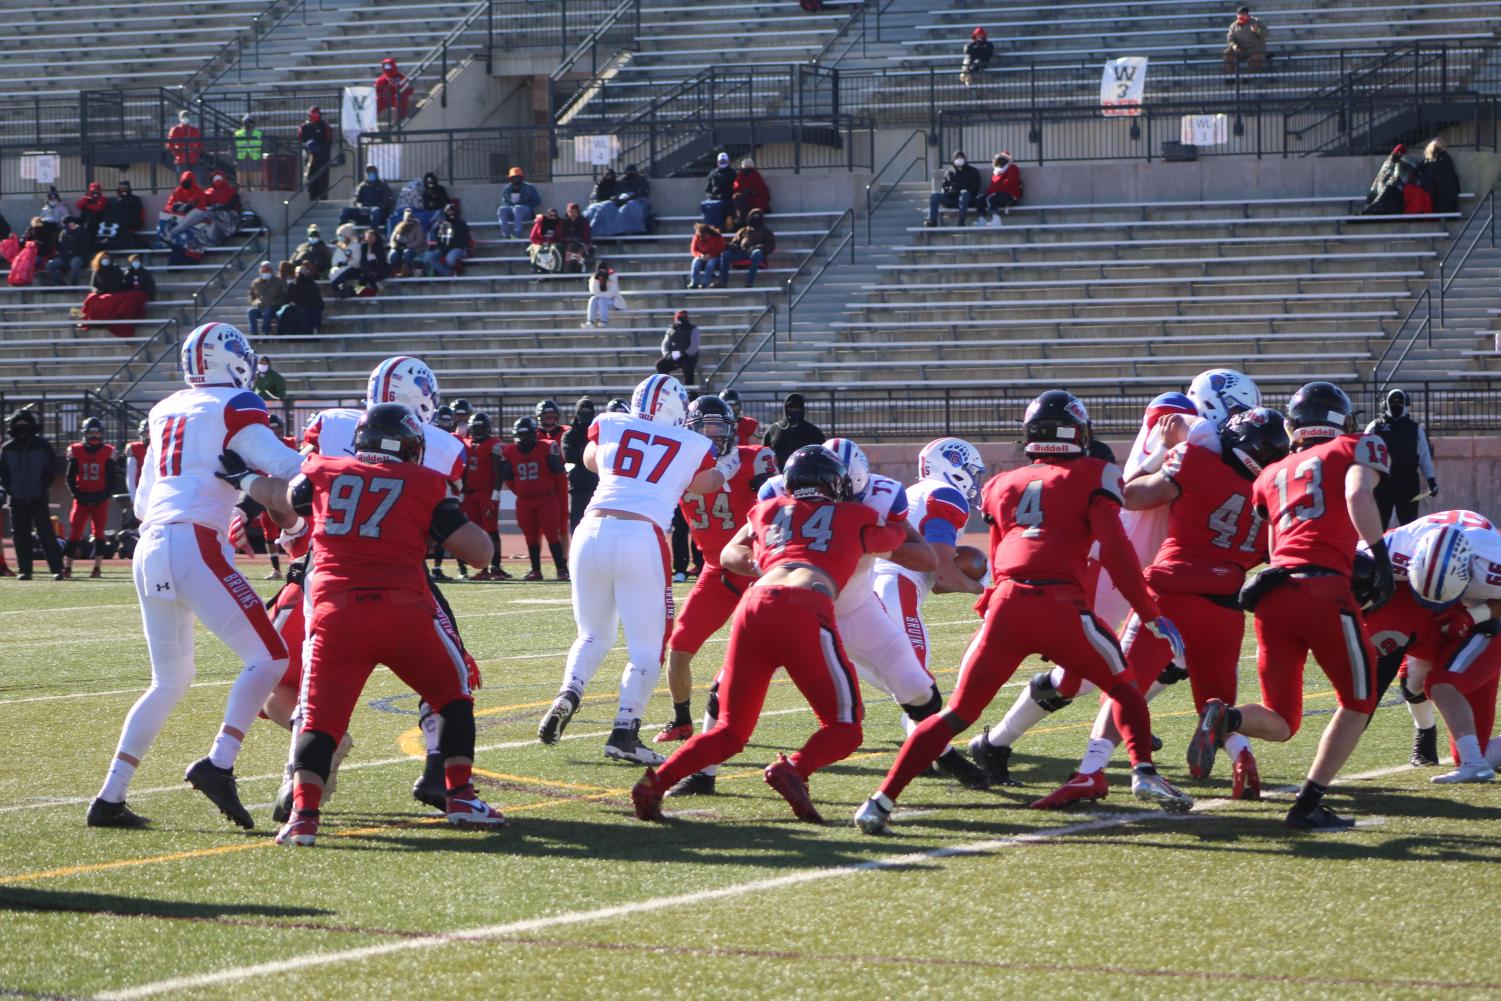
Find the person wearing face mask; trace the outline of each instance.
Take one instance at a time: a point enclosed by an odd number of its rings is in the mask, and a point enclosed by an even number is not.
[[[777,459],[777,469],[785,468],[786,462],[797,449],[809,445],[822,445],[827,438],[819,428],[805,420],[805,402],[802,394],[794,392],[787,395],[784,401],[784,419],[771,425],[762,436],[762,444],[772,449]]]
[[[425,231],[415,209],[407,208],[404,212],[401,220],[392,232],[387,260],[392,276],[398,278],[411,276],[413,265],[418,263],[426,250],[427,239]]]
[[[1241,6],[1227,31],[1226,46],[1223,56],[1226,85],[1233,85],[1243,62],[1245,72],[1249,74],[1259,73],[1264,67],[1267,57],[1267,29],[1259,19],[1252,16],[1248,6]]]
[[[308,110],[306,121],[299,127],[298,142],[305,154],[305,171],[304,176],[309,199],[313,201],[320,201],[326,196],[329,178],[329,165],[332,149],[332,133],[327,123],[322,120],[320,107],[314,106]]]
[[[694,384],[701,342],[699,328],[692,323],[686,310],[678,310],[671,325],[667,328],[661,343],[661,356],[654,365],[658,373],[667,374],[681,368],[683,385]]]
[[[1426,497],[1437,498],[1439,486],[1426,431],[1410,414],[1408,395],[1399,387],[1388,392],[1382,414],[1365,428],[1366,433],[1381,438],[1387,446],[1390,462],[1390,473],[1380,481],[1374,492],[1383,528],[1388,526],[1395,511],[1398,526],[1417,520],[1420,500]],[[1425,479],[1427,490],[1421,485]]]
[[[278,317],[278,330],[284,336],[296,334],[316,334],[320,332],[324,306],[323,296],[310,262],[304,262],[295,269],[295,278],[288,286],[288,302]],[[290,315],[292,322],[288,322]]]
[[[172,158],[172,162],[180,171],[186,169],[196,173],[202,155],[203,145],[200,130],[191,123],[190,113],[185,108],[178,113],[178,123],[169,130],[165,148]]]
[[[271,335],[277,313],[287,301],[287,284],[273,272],[271,261],[261,261],[257,277],[252,281],[249,292],[249,306],[247,316],[251,337],[257,336],[263,331]]]
[[[529,238],[528,255],[535,273],[557,273],[562,268],[562,255],[557,246],[561,220],[556,208],[548,208],[546,212],[537,216],[530,232]]]
[[[91,232],[95,231],[99,222],[103,217],[109,202],[103,193],[102,186],[97,182],[90,182],[84,196],[80,197],[75,203],[76,214],[82,222],[83,226]]]
[[[763,215],[770,212],[771,195],[764,177],[756,167],[752,158],[746,157],[742,161],[733,183],[732,205],[736,228],[743,227],[752,211],[760,211]]]
[[[155,280],[149,269],[145,268],[143,259],[140,254],[131,254],[127,259],[127,263],[124,273],[124,291],[138,291],[144,296],[147,302],[154,300],[156,289]]]
[[[8,501],[20,581],[31,580],[35,547],[39,542],[55,580],[62,580],[64,568],[60,548],[52,527],[50,508],[50,488],[58,470],[57,455],[50,443],[42,436],[40,419],[28,408],[15,412],[8,424],[8,439],[0,449],[0,505]]]
[[[537,188],[526,181],[523,169],[514,165],[509,171],[506,184],[501,189],[497,217],[501,230],[501,236],[505,239],[522,239],[535,217],[542,198]]]
[[[968,210],[979,202],[981,191],[981,179],[977,170],[969,164],[963,151],[956,151],[952,158],[952,166],[944,173],[939,190],[931,194],[928,215],[924,223],[928,227],[937,226],[940,208],[958,209],[957,226],[965,226]]]
[[[78,285],[82,280],[83,271],[94,252],[94,242],[89,233],[81,224],[77,217],[70,216],[65,219],[63,231],[58,240],[56,255],[47,262],[41,281],[48,285]]]
[[[989,218],[991,226],[1000,226],[1002,214],[1021,201],[1023,187],[1019,169],[1008,152],[1002,151],[993,158],[991,178],[981,203],[981,213]]]
[[[413,89],[405,75],[399,71],[396,60],[392,57],[386,57],[381,64],[381,73],[375,78],[374,85],[376,96],[377,115],[388,122],[392,119],[399,121],[405,118],[409,111]]]
[[[421,194],[421,208],[426,212],[439,212],[449,204],[450,198],[446,188],[439,182],[436,173],[429,172],[423,175]]]
[[[123,269],[112,258],[109,251],[100,251],[92,261],[91,292],[84,300],[78,312],[83,320],[103,323],[113,336],[125,338],[137,336],[139,332],[135,323],[113,323],[109,321],[137,320],[145,318],[148,296],[141,289],[128,287]],[[89,329],[89,322],[79,324],[79,329]]]
[[[321,232],[315,223],[307,227],[306,240],[296,248],[291,260],[294,265],[299,267],[307,263],[312,269],[315,280],[329,273],[332,265],[332,250],[323,240]]]
[[[355,192],[351,205],[342,209],[339,218],[339,224],[351,222],[384,230],[386,220],[393,197],[390,188],[380,177],[377,166],[367,165],[364,179]]]
[[[137,232],[145,227],[145,211],[143,202],[133,192],[129,181],[122,178],[117,184],[115,196],[109,200],[97,237],[101,243],[116,249],[128,249],[138,245]]]
[[[67,208],[63,203],[60,195],[56,188],[52,186],[44,199],[44,203],[38,215],[44,222],[60,228],[64,220],[70,214]]]
[[[425,262],[430,272],[443,277],[450,277],[456,274],[462,262],[469,254],[474,243],[467,223],[461,216],[458,203],[450,202],[443,210],[442,217],[433,230],[433,248],[426,253]]]
[[[288,401],[288,393],[286,379],[272,367],[270,357],[262,355],[257,357],[257,368],[253,386],[254,391],[266,401]]]
[[[243,184],[248,184],[254,174],[260,172],[263,152],[263,133],[255,124],[254,117],[247,113],[241,120],[241,127],[232,134],[237,176]]]
[[[700,204],[703,221],[723,232],[733,207],[734,182],[736,173],[730,165],[729,153],[721,152],[717,156],[715,169],[708,174],[704,191],[707,197]]]
[[[583,215],[579,203],[569,203],[558,226],[558,241],[562,247],[564,254],[563,270],[569,272],[585,272],[591,267],[593,254],[591,226]]]
[[[971,39],[965,46],[960,80],[967,85],[973,84],[977,75],[987,69],[994,55],[994,44],[989,40],[986,28],[977,27],[972,31]]]

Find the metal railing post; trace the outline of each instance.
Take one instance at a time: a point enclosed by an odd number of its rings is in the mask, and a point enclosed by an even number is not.
[[[441,47],[441,71],[438,84],[441,89],[440,96],[440,107],[447,109],[446,79],[448,74],[448,41],[445,39]]]

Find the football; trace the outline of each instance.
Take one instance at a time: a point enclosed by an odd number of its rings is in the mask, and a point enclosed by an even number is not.
[[[978,548],[971,546],[960,546],[955,549],[954,563],[963,573],[972,579],[978,581],[984,579],[989,569],[987,556]]]

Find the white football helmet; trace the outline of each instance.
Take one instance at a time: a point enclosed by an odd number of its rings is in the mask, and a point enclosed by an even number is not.
[[[688,403],[687,392],[680,382],[670,375],[656,374],[642,381],[633,391],[630,403],[630,415],[643,419],[672,426],[683,426]]]
[[[858,500],[862,498],[869,484],[870,470],[868,459],[858,445],[849,439],[841,438],[830,438],[824,442],[824,447],[833,453],[846,467],[851,488],[852,499]]]
[[[256,357],[245,335],[237,327],[221,322],[211,322],[196,327],[182,343],[181,366],[186,384],[193,387],[214,386],[230,386],[245,389],[253,387]]]
[[[437,378],[428,366],[420,360],[407,356],[394,356],[383,361],[372,370],[367,387],[367,407],[382,403],[400,403],[415,413],[424,425],[431,423],[441,403]]]
[[[1212,369],[1201,373],[1193,379],[1186,394],[1194,404],[1200,416],[1212,422],[1217,431],[1222,430],[1225,423],[1234,414],[1261,406],[1261,393],[1255,382],[1243,373],[1229,369]]]
[[[1431,606],[1444,606],[1460,598],[1471,583],[1472,547],[1463,530],[1453,525],[1445,525],[1424,535],[1417,544],[1408,571],[1410,584],[1420,601]]]
[[[918,475],[920,480],[935,480],[947,483],[960,491],[972,505],[977,504],[986,472],[982,456],[974,445],[958,437],[946,437],[932,441],[921,450],[918,457]]]

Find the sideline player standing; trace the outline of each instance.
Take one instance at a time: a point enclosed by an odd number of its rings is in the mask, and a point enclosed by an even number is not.
[[[540,436],[539,424],[533,417],[523,416],[513,424],[514,441],[501,448],[498,477],[516,493],[516,517],[527,547],[531,569],[521,580],[530,582],[543,580],[541,565],[541,541],[545,536],[559,581],[569,581],[568,560],[562,543],[563,533],[556,497],[559,476],[567,474],[556,445]]]
[[[143,470],[150,437],[149,419],[142,419],[138,425],[138,439],[126,443],[125,466],[125,486],[130,502],[134,505],[140,477]]]
[[[462,509],[467,518],[486,532],[492,543],[491,565],[487,568],[481,566],[473,578],[477,581],[508,579],[510,575],[500,567],[500,544],[498,534],[498,509],[501,498],[499,468],[501,446],[498,438],[492,437],[492,427],[488,414],[476,413],[470,419],[468,426],[467,464],[464,481]],[[461,559],[458,565],[461,578],[467,575],[466,564]]]
[[[721,399],[730,407],[738,445],[751,445],[761,423],[756,418],[743,415],[743,406],[739,392],[731,388],[723,391],[720,395]]]
[[[545,399],[536,404],[534,416],[538,426],[538,437],[561,457],[562,453],[562,443],[567,427],[561,420],[561,411],[555,400]],[[563,532],[564,548],[565,552],[570,534],[568,527],[570,523],[569,500],[569,485],[566,470],[554,474],[556,498],[559,514],[559,523]]]
[[[981,508],[991,525],[991,562],[996,579],[982,627],[966,653],[953,696],[943,713],[925,720],[909,736],[880,789],[856,812],[855,823],[868,834],[884,830],[897,796],[956,736],[973,723],[1025,657],[1036,652],[1076,670],[1112,697],[1116,726],[1124,733],[1133,762],[1132,789],[1136,798],[1158,803],[1171,812],[1187,811],[1193,801],[1157,774],[1152,762],[1150,715],[1144,697],[1133,685],[1115,636],[1090,609],[1084,589],[1086,557],[1093,542],[1099,541],[1101,562],[1149,628],[1170,642],[1181,659],[1183,644],[1170,620],[1161,617],[1141,577],[1139,565],[1119,519],[1122,487],[1119,467],[1088,455],[1088,415],[1082,403],[1066,391],[1043,393],[1026,409],[1025,448],[1033,463],[990,479],[983,492]]]
[[[798,449],[789,458],[784,480],[787,493],[756,504],[747,521],[721,555],[722,565],[733,572],[758,577],[736,608],[720,689],[719,725],[686,741],[657,772],[649,768],[631,792],[636,815],[643,820],[661,820],[662,796],[679,780],[740,753],[755,730],[773,674],[784,667],[813,710],[820,727],[791,758],[781,753],[764,771],[765,781],[787,801],[799,819],[820,824],[823,819],[809,797],[808,780],[815,771],[849,756],[861,745],[863,709],[856,673],[844,651],[836,623],[834,600],[864,554],[896,550],[908,536],[905,522],[882,523],[879,513],[864,504],[851,503],[848,471],[830,450],[818,445]]]
[[[317,567],[309,582],[310,609],[308,662],[303,683],[303,719],[294,759],[293,813],[274,840],[281,845],[314,845],[321,803],[334,756],[368,677],[377,664],[385,664],[444,718],[440,746],[444,759],[447,821],[457,825],[501,826],[505,818],[476,795],[472,782],[475,729],[467,667],[430,590],[423,565],[430,537],[461,559],[482,567],[488,562],[490,543],[484,531],[467,520],[441,474],[422,466],[424,428],[415,415],[400,403],[374,405],[360,420],[355,433],[353,456],[311,456],[293,482],[246,472],[235,454],[225,454],[226,476],[290,527],[301,515],[311,519]]]
[[[584,689],[613,645],[618,625],[623,625],[628,659],[619,687],[619,708],[604,753],[607,758],[647,764],[661,763],[663,757],[641,743],[639,733],[641,717],[659,674],[673,620],[669,548],[665,532],[670,530],[672,512],[686,490],[703,495],[719,490],[734,473],[739,452],[732,451],[717,464],[713,442],[683,426],[688,397],[679,380],[658,373],[641,382],[633,393],[629,415],[603,414],[591,425],[584,463],[601,477],[568,556],[573,571],[572,604],[579,635],[570,649],[561,691],[539,724],[538,737],[545,745],[557,742],[580,702]]]
[[[1329,382],[1312,382],[1302,387],[1291,399],[1286,417],[1293,453],[1260,473],[1253,487],[1253,504],[1269,525],[1270,566],[1242,590],[1242,606],[1254,612],[1263,702],[1230,707],[1214,698],[1205,705],[1188,751],[1190,764],[1197,775],[1209,773],[1217,749],[1232,734],[1279,742],[1290,740],[1302,723],[1304,662],[1311,651],[1335,690],[1338,706],[1323,735],[1307,778],[1285,818],[1289,829],[1319,831],[1348,829],[1355,822],[1332,813],[1322,802],[1325,792],[1355,748],[1375,706],[1375,658],[1350,584],[1357,543],[1365,540],[1376,563],[1375,606],[1385,602],[1394,592],[1394,576],[1373,491],[1388,468],[1386,445],[1376,436],[1353,434],[1353,408],[1347,394]]]
[[[130,710],[103,786],[87,811],[88,826],[139,827],[147,822],[125,806],[127,788],[144,754],[195,677],[193,624],[200,620],[246,664],[230,691],[221,729],[208,756],[191,764],[185,778],[240,827],[253,828],[253,821],[239,800],[232,769],[244,736],[287,666],[287,651],[253,588],[236,569],[225,535],[238,492],[218,477],[221,453],[231,448],[255,468],[284,477],[295,476],[302,460],[270,431],[265,403],[249,389],[255,374],[255,356],[242,332],[226,323],[201,324],[184,341],[180,361],[187,386],[154,406],[150,416],[151,439],[135,505],[142,533],[133,560],[133,571],[152,667],[152,684]]]
[[[89,578],[98,579],[102,574],[103,547],[106,537],[110,495],[115,482],[114,447],[104,442],[102,422],[96,417],[88,417],[82,424],[82,441],[70,444],[66,469],[66,483],[73,500],[69,515],[69,529],[64,550],[64,578],[71,578],[73,562],[82,541],[85,528],[92,524],[91,542],[94,566]]]

